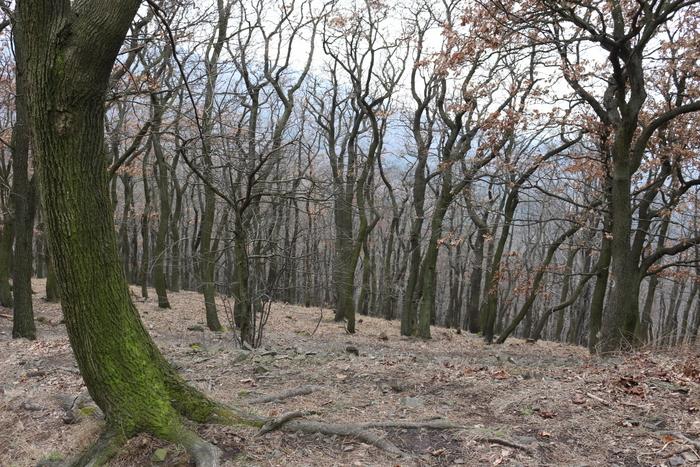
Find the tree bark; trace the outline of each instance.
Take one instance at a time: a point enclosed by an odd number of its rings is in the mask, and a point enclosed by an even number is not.
[[[170,197],[168,169],[160,137],[162,119],[165,108],[161,98],[152,93],[151,97],[152,109],[152,141],[156,162],[158,195],[159,201],[159,219],[153,268],[154,272],[154,284],[160,308],[170,308],[167,292],[167,286],[165,266],[165,259],[167,251],[167,242],[170,219]]]
[[[9,281],[11,274],[11,262],[14,239],[14,228],[12,224],[12,220],[10,215],[6,215],[3,221],[2,228],[0,232],[0,306],[11,308],[13,303],[11,286]]]
[[[18,338],[36,339],[36,331],[33,314],[31,281],[33,260],[33,229],[35,213],[35,201],[36,193],[34,181],[29,179],[29,158],[30,132],[27,100],[30,90],[27,86],[27,59],[32,52],[28,44],[29,37],[19,24],[15,22],[15,48],[17,68],[16,79],[16,121],[12,136],[13,156],[13,169],[11,198],[14,210],[13,224],[14,228],[14,250],[12,260],[13,294],[13,326],[12,337]]]
[[[123,438],[145,431],[192,448],[201,440],[182,425],[182,416],[201,421],[211,416],[216,406],[182,381],[161,355],[148,335],[131,300],[118,253],[108,186],[106,160],[104,156],[104,97],[111,68],[123,39],[141,2],[133,0],[118,2],[90,1],[20,0],[18,4],[18,23],[28,46],[28,88],[30,116],[47,220],[47,229],[61,293],[61,300],[69,338],[84,381],[92,397],[105,414],[108,430]]]

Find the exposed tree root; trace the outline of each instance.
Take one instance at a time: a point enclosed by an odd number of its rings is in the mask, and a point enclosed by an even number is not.
[[[432,419],[423,421],[379,421],[354,424],[341,424],[302,420],[294,420],[280,427],[282,431],[313,433],[319,433],[331,435],[354,437],[393,454],[403,455],[406,454],[393,444],[385,439],[385,435],[378,435],[370,430],[385,428],[413,429],[450,430],[459,430],[471,433],[470,428],[441,419]],[[495,437],[487,437],[480,433],[474,435],[474,439],[478,441],[497,444],[521,450],[527,453],[533,454],[529,448],[510,441]]]
[[[96,442],[77,459],[70,464],[76,467],[95,467],[104,465],[112,458],[116,456],[127,440],[124,436],[120,435],[108,430],[102,433]]]
[[[279,427],[279,429],[287,432],[300,432],[310,434],[315,434],[319,433],[329,436],[336,436],[356,438],[368,444],[376,447],[394,455],[407,455],[403,451],[394,444],[386,439],[386,435],[373,432],[370,427],[363,424],[346,424],[330,423],[307,420],[293,420]]]
[[[260,404],[279,401],[303,395],[307,395],[322,388],[321,387],[312,385],[305,385],[307,386],[302,386],[281,392],[281,393],[263,396],[246,401],[247,404]]]
[[[194,432],[183,428],[183,430],[175,434],[171,441],[176,442],[184,446],[197,466],[198,467],[219,467],[222,452],[219,448],[206,441]]]
[[[271,420],[263,425],[255,436],[258,437],[266,433],[279,429],[280,427],[293,419],[302,417],[308,414],[304,412],[290,412]]]
[[[265,417],[213,402],[192,388],[183,392],[194,397],[187,404],[177,400],[172,401],[176,411],[189,420],[200,423],[212,423],[230,426],[243,426],[260,428],[256,436],[260,436],[276,430],[301,433],[354,438],[396,456],[405,456],[409,455],[388,439],[388,435],[381,429],[408,429],[457,430],[471,435],[475,441],[498,444],[533,454],[530,448],[502,438],[486,436],[481,432],[477,433],[468,427],[438,418],[419,421],[389,420],[358,423],[334,423],[301,418],[313,414],[313,412],[290,412],[277,417]],[[162,430],[154,435],[185,447],[197,467],[216,467],[220,465],[221,450],[203,439],[193,431],[176,421],[174,428]],[[102,465],[117,454],[128,438],[124,435],[115,435],[113,431],[107,431],[100,438],[74,465],[79,466],[93,466]],[[309,393],[318,388],[310,386],[252,400],[251,403],[262,403]],[[695,445],[693,441],[677,433],[669,433],[678,438]]]

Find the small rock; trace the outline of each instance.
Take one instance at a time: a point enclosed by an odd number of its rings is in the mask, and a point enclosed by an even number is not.
[[[388,336],[387,335],[383,330],[379,335],[379,339],[382,340],[386,341],[388,340]]]
[[[256,374],[261,374],[268,373],[269,371],[269,369],[261,365],[257,365],[259,366],[255,367],[254,372]]]
[[[269,356],[276,356],[277,354],[277,352],[273,350],[268,350],[270,351],[266,351],[261,354],[262,357]]]
[[[672,457],[668,460],[668,465],[671,467],[678,467],[683,465],[687,462],[686,461],[682,456],[677,455]]]
[[[150,459],[154,462],[155,462],[159,463],[164,462],[166,458],[168,453],[168,449],[164,448],[157,448]]]
[[[194,331],[202,332],[205,330],[203,326],[198,324],[196,325],[192,325],[187,327],[187,330]]]
[[[43,410],[43,407],[39,405],[32,402],[25,401],[21,403],[20,408],[21,408],[28,411],[38,411]]]
[[[78,422],[78,420],[74,412],[72,411],[67,411],[62,415],[62,420],[64,424],[70,425],[74,424]]]
[[[357,347],[353,346],[347,346],[345,349],[346,352],[352,354],[359,356],[359,351]]]
[[[236,363],[240,363],[248,359],[250,355],[250,351],[238,350],[233,352],[233,362]]]
[[[422,407],[424,406],[424,402],[421,398],[417,397],[405,397],[400,399],[400,404],[408,408],[417,408]]]
[[[458,458],[453,461],[453,464],[460,465],[466,464],[466,461],[462,458]]]

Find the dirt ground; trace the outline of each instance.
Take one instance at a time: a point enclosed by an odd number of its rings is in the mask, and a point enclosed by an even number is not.
[[[585,349],[546,342],[531,344],[513,338],[501,346],[486,346],[477,336],[434,327],[432,341],[399,337],[398,323],[363,317],[355,336],[347,335],[342,326],[332,321],[332,311],[278,304],[273,307],[263,349],[249,353],[235,348],[230,334],[203,331],[204,309],[201,294],[185,292],[170,295],[172,310],[158,310],[155,300],[136,301],[144,322],[162,351],[189,382],[221,401],[240,406],[255,398],[306,385],[317,386],[312,393],[276,402],[251,404],[253,411],[273,417],[291,411],[314,411],[312,418],[333,422],[364,422],[374,420],[423,420],[441,417],[469,429],[445,431],[394,429],[384,431],[388,439],[408,454],[398,458],[354,439],[274,432],[255,438],[255,429],[202,426],[198,432],[224,450],[227,465],[316,466],[504,465],[521,466],[667,466],[700,465],[700,348],[676,350],[672,353],[644,352],[602,360],[590,357]],[[11,319],[0,318],[0,466],[60,465],[94,441],[102,426],[101,415],[88,398],[72,356],[58,305],[44,303],[44,281],[35,281],[35,309],[39,338],[34,342],[11,339]],[[143,436],[131,440],[113,466],[190,465],[182,448]],[[512,446],[491,442],[488,437],[508,441]],[[347,351],[353,345],[360,355]]]

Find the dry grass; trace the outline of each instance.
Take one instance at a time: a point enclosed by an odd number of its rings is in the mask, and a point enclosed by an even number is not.
[[[439,416],[530,447],[533,454],[477,441],[465,433],[394,430],[388,433],[394,443],[412,455],[407,459],[397,459],[354,440],[275,432],[256,439],[253,430],[203,426],[199,433],[220,445],[227,454],[226,465],[490,465],[684,465],[699,464],[700,455],[685,440],[655,433],[664,430],[681,432],[693,440],[700,437],[700,360],[697,348],[667,353],[646,352],[604,360],[590,357],[582,348],[544,342],[531,345],[515,339],[501,346],[486,346],[477,337],[434,327],[432,341],[401,338],[397,323],[364,317],[356,336],[348,336],[327,309],[315,335],[311,337],[321,310],[275,304],[267,331],[266,347],[244,359],[227,334],[187,330],[190,325],[203,324],[204,308],[200,294],[185,292],[171,295],[172,310],[159,310],[153,299],[137,303],[145,324],[164,353],[190,382],[225,403],[240,404],[249,398],[310,384],[322,387],[309,395],[253,407],[267,416],[298,410],[311,410],[327,421],[362,421],[388,419],[424,419]],[[43,303],[44,281],[35,281],[39,341],[33,342],[11,340],[11,321],[0,317],[0,466],[31,466],[43,459],[67,458],[83,449],[99,432],[102,422],[92,414],[83,415],[77,424],[64,424],[60,398],[76,396],[83,390],[60,318],[60,306]],[[113,465],[149,465],[155,448],[167,447],[168,455],[164,465],[187,465],[187,456],[178,448],[144,436],[133,440]],[[345,352],[347,344],[359,348],[359,357]],[[383,331],[389,340],[378,338]]]

